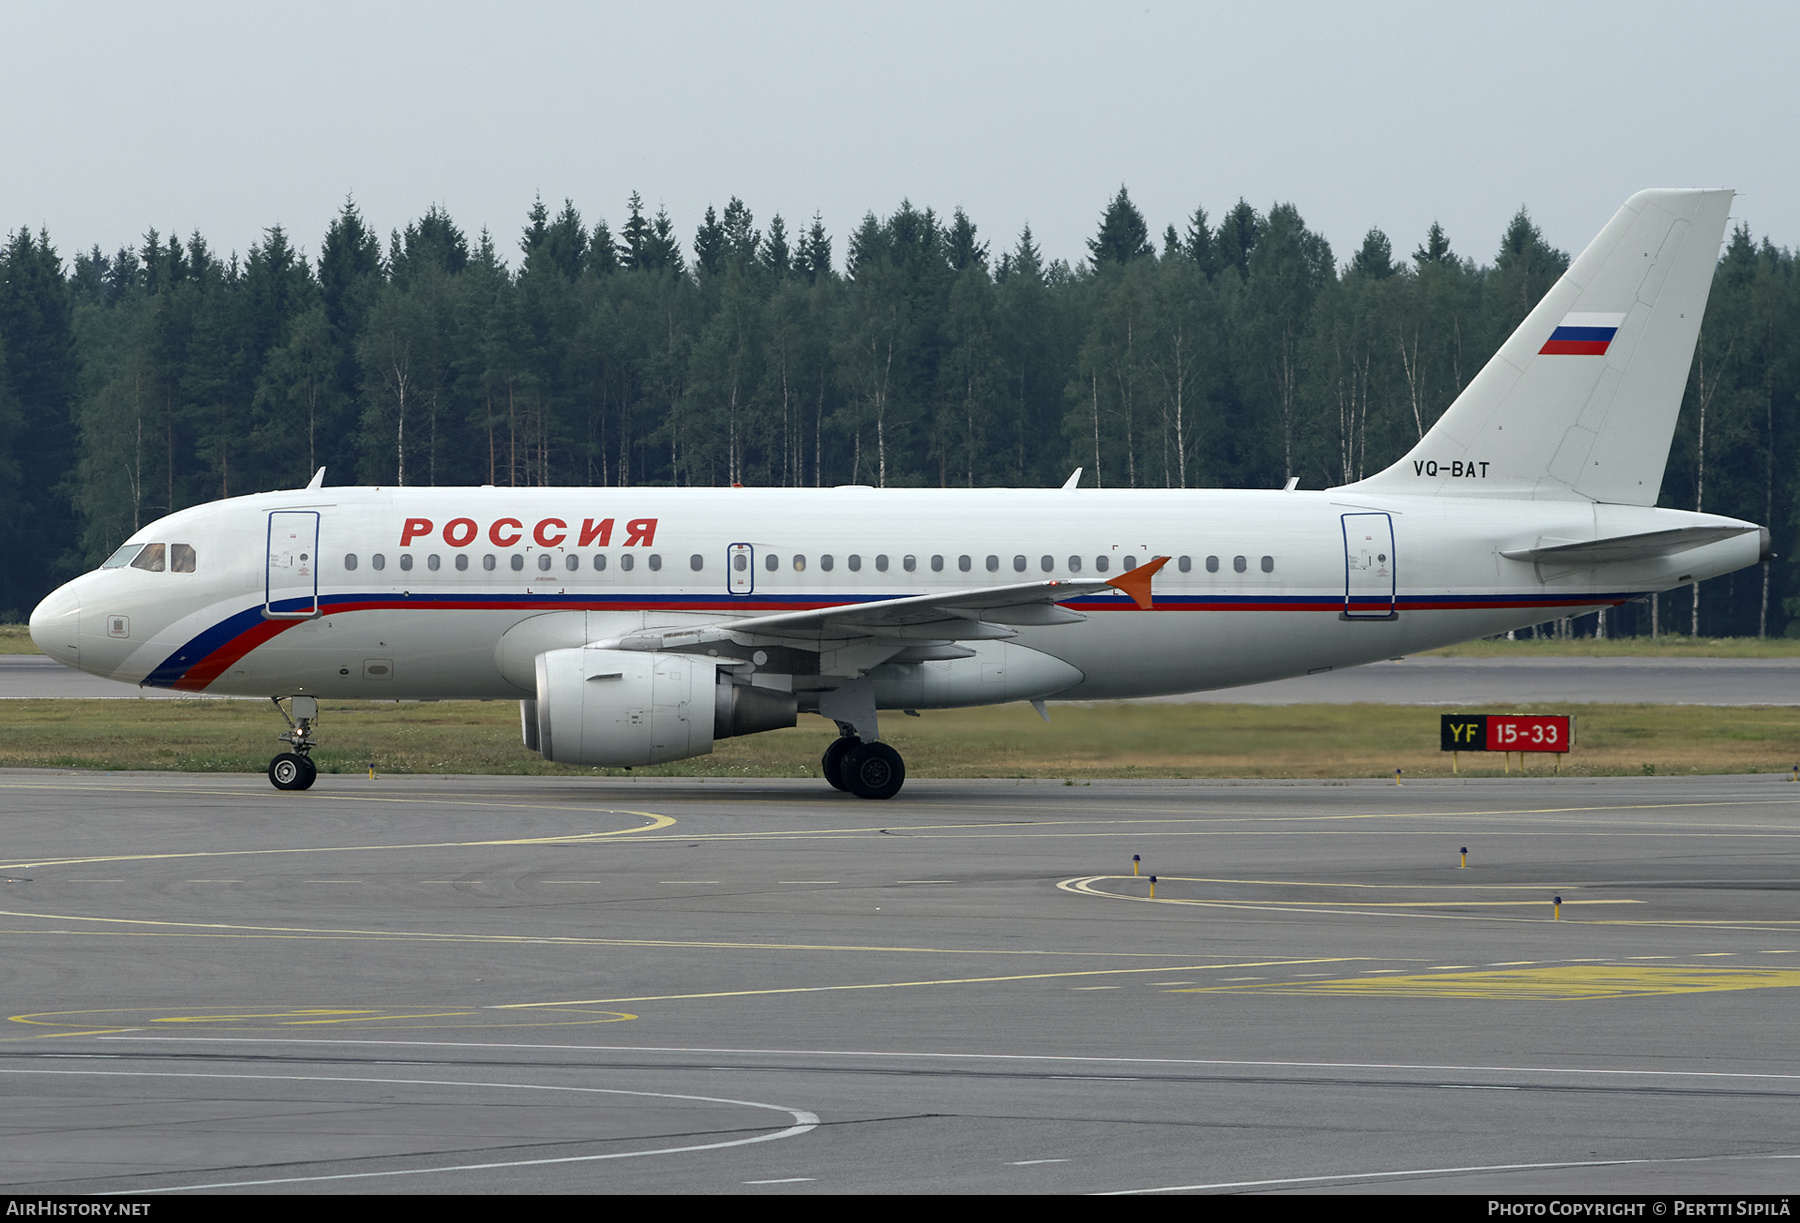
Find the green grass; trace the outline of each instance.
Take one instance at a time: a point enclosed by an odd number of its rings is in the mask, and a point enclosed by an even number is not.
[[[0,624],[0,654],[41,654],[30,638],[27,624]]]
[[[1656,638],[1634,637],[1600,639],[1583,638],[1561,641],[1550,639],[1483,639],[1429,651],[1422,656],[1524,658],[1577,657],[1737,658],[1775,658],[1800,657],[1800,638],[1710,638],[1665,634]]]
[[[1248,777],[1334,778],[1450,775],[1451,760],[1438,750],[1440,708],[1395,706],[1115,704],[1054,706],[1047,726],[1025,705],[928,712],[918,719],[884,715],[883,733],[905,757],[913,777],[1121,778]],[[260,772],[281,745],[274,736],[285,727],[265,702],[212,700],[0,700],[0,766],[208,772]],[[1578,775],[1788,771],[1800,758],[1800,708],[1593,705],[1515,710],[1576,714],[1578,742],[1561,771]],[[326,773],[364,773],[371,762],[383,773],[573,774],[624,775],[624,771],[571,769],[547,763],[520,745],[517,705],[506,702],[378,703],[324,702],[316,760]],[[712,755],[635,771],[648,776],[816,777],[820,754],[835,732],[810,715],[797,728],[720,742]],[[1463,775],[1500,774],[1504,763],[1497,754],[1463,754]],[[1555,757],[1531,757],[1530,771],[1550,771]]]

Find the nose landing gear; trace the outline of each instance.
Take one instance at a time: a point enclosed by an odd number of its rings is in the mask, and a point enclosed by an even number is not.
[[[310,753],[316,745],[313,731],[318,715],[317,698],[297,696],[291,698],[292,716],[283,708],[279,697],[270,698],[290,728],[277,738],[292,745],[293,750],[282,752],[271,759],[267,772],[272,785],[281,790],[307,790],[315,783],[318,768],[310,759]]]

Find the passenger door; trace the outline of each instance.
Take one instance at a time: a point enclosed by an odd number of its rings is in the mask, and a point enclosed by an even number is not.
[[[1342,514],[1346,581],[1344,608],[1340,618],[1356,620],[1396,620],[1396,572],[1394,542],[1391,518],[1387,513],[1365,512]]]
[[[321,515],[316,511],[272,511],[269,516],[267,539],[264,617],[272,619],[309,619],[318,616],[318,544]]]
[[[734,595],[748,595],[754,592],[754,550],[751,544],[737,543],[728,546],[727,568],[730,593]]]

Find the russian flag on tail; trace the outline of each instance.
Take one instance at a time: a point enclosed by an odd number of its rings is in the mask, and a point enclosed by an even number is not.
[[[1604,355],[1626,316],[1622,313],[1571,312],[1566,315],[1540,350],[1540,355]]]

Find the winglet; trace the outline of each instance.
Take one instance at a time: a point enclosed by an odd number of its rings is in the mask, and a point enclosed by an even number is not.
[[[1154,576],[1171,559],[1166,556],[1158,556],[1145,564],[1109,580],[1106,584],[1120,590],[1131,597],[1141,610],[1150,610],[1152,606],[1151,583]]]
[[[1077,467],[1071,475],[1060,488],[1065,491],[1077,488],[1083,471],[1083,467]]]
[[[310,490],[322,488],[325,471],[325,467],[321,466],[314,475],[311,480],[306,486],[306,489]]]

